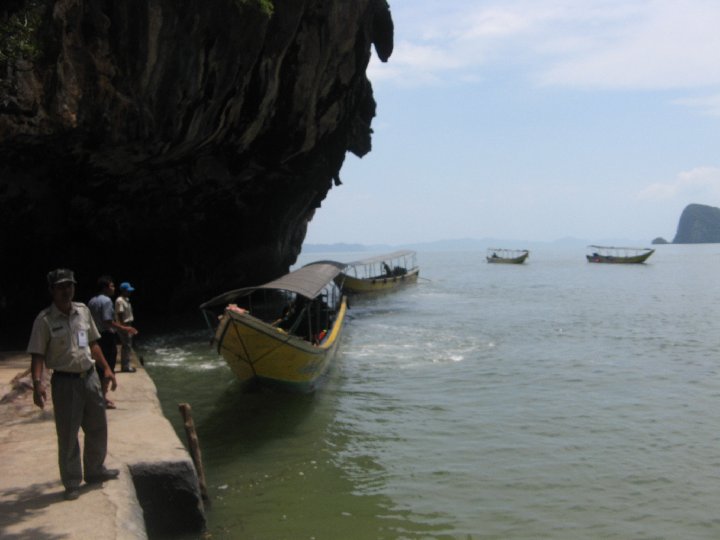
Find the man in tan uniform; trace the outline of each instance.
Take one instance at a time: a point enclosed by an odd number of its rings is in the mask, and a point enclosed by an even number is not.
[[[49,273],[47,277],[53,304],[39,313],[34,322],[27,351],[32,357],[33,396],[34,404],[43,409],[48,395],[41,379],[44,367],[53,370],[51,381],[52,399],[58,443],[58,457],[61,479],[65,489],[65,498],[69,500],[77,499],[84,472],[85,482],[97,483],[116,478],[120,472],[116,469],[107,469],[104,465],[107,449],[107,425],[104,399],[99,378],[94,366],[96,361],[102,368],[104,384],[111,384],[114,391],[118,387],[114,376],[97,342],[100,335],[85,304],[73,302],[76,282],[72,270],[58,269]],[[78,435],[81,426],[85,435],[84,451],[81,459]]]

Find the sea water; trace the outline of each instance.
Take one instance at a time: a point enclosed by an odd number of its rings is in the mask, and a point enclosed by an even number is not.
[[[197,328],[154,336],[142,346],[147,369],[157,384],[164,409],[184,441],[177,403],[190,402],[200,440],[209,493],[208,528],[212,538],[265,539],[394,539],[445,538],[482,539],[720,539],[720,279],[720,245],[660,246],[645,265],[587,264],[583,249],[536,248],[524,266],[486,264],[484,252],[418,252],[421,281],[395,292],[353,300],[339,351],[324,387],[313,395],[291,395],[268,392],[243,393],[224,362],[209,345],[209,335],[198,316]],[[328,258],[355,260],[359,254],[320,254],[300,261]]]

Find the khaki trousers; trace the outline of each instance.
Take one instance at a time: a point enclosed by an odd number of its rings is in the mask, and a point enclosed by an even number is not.
[[[131,361],[131,355],[133,348],[132,346],[133,338],[132,336],[128,334],[123,332],[119,332],[118,335],[120,340],[121,346],[121,369],[126,370],[130,367]],[[128,324],[132,327],[132,322]]]
[[[79,487],[83,478],[83,469],[86,477],[101,475],[107,451],[107,426],[105,402],[96,370],[92,368],[82,377],[74,377],[55,372],[51,378],[52,398],[58,444],[58,458],[61,480],[66,489]],[[83,429],[85,439],[81,465],[79,438],[79,428]]]

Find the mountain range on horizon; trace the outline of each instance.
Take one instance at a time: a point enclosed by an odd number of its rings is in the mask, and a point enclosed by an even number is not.
[[[720,208],[693,203],[686,206],[680,217],[674,241],[669,242],[659,237],[651,241],[644,241],[614,238],[608,238],[592,240],[569,237],[562,238],[552,241],[527,241],[492,238],[461,238],[399,244],[368,244],[356,243],[304,244],[301,250],[306,253],[327,252],[360,252],[405,249],[432,251],[453,251],[476,250],[497,247],[513,249],[526,249],[543,246],[570,247],[583,247],[591,244],[642,247],[646,244],[720,243]]]
[[[330,244],[314,243],[303,244],[303,253],[331,252],[374,252],[405,249],[421,251],[451,251],[484,250],[489,248],[528,249],[543,246],[572,247],[584,247],[590,244],[642,246],[651,242],[640,242],[636,240],[620,239],[613,239],[589,240],[570,237],[566,237],[552,241],[527,241],[493,238],[467,238],[445,239],[423,242],[396,244],[328,243]]]

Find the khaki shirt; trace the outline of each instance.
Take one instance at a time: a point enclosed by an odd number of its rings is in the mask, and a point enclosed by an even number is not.
[[[95,363],[91,356],[89,344],[101,338],[88,308],[84,304],[73,302],[69,315],[65,315],[53,304],[39,313],[34,322],[27,351],[30,354],[37,354],[45,357],[45,363],[47,368],[59,371],[81,373],[91,368]]]
[[[132,307],[129,300],[121,295],[116,298],[115,303],[115,311],[116,317],[119,322],[123,324],[129,324],[134,322]]]

